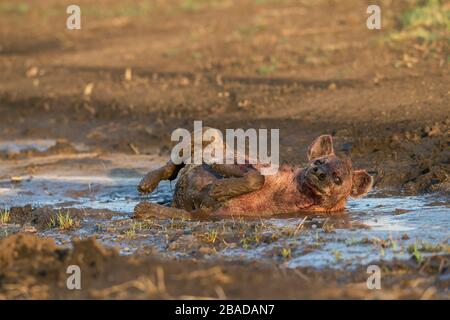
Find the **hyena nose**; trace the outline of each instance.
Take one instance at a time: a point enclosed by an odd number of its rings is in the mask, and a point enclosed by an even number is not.
[[[323,173],[321,173],[318,175],[318,178],[320,181],[324,181],[326,177],[327,176]]]

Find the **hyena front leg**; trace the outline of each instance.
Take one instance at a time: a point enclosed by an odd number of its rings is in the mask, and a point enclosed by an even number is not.
[[[142,193],[151,193],[158,185],[160,181],[165,180],[169,180],[171,181],[177,178],[178,173],[184,166],[184,164],[177,165],[168,160],[166,165],[155,170],[148,172],[140,182],[138,186],[138,191]]]

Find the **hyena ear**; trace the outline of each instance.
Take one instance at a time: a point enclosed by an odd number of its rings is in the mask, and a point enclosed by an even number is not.
[[[333,140],[331,135],[321,135],[312,142],[308,149],[308,160],[310,161],[314,159],[326,156],[333,155],[334,153],[333,144]]]
[[[354,198],[359,198],[365,195],[372,189],[373,183],[373,177],[368,174],[365,170],[356,170],[353,172],[352,183],[351,196]]]

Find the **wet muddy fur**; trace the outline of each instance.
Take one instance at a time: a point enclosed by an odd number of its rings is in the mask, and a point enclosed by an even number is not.
[[[138,187],[141,192],[152,192],[161,180],[174,180],[179,175],[174,194],[173,207],[193,213],[209,213],[213,215],[272,215],[299,211],[308,212],[334,212],[343,210],[348,197],[361,197],[369,192],[373,184],[373,178],[364,170],[353,170],[351,160],[338,158],[334,152],[332,137],[328,135],[322,135],[312,142],[308,149],[308,155],[309,163],[305,168],[284,166],[276,174],[265,176],[261,174],[259,170],[264,164],[229,164],[175,165],[170,161],[164,166],[148,173],[142,180]],[[144,216],[143,208],[147,208],[152,215],[158,212],[165,213],[169,212],[158,205],[153,206],[147,202],[144,206],[139,206],[137,216]]]

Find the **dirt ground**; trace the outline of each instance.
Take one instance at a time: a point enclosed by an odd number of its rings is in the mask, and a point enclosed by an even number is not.
[[[75,241],[73,250],[58,249],[52,239],[40,239],[33,235],[19,234],[0,241],[0,264],[2,272],[0,298],[17,299],[183,299],[283,299],[343,299],[348,298],[363,299],[374,298],[393,299],[446,298],[445,290],[449,285],[448,271],[449,257],[434,257],[427,260],[421,267],[412,262],[383,263],[381,266],[385,277],[383,290],[368,291],[366,283],[367,275],[365,268],[361,268],[351,273],[333,270],[323,270],[319,272],[307,268],[292,270],[256,263],[226,263],[218,264],[193,261],[161,261],[154,257],[141,258],[120,256],[115,250],[105,248],[92,239]],[[82,290],[68,290],[66,286],[67,276],[66,270],[69,265],[78,265],[82,271]],[[448,276],[440,276],[444,272]]]
[[[204,125],[220,128],[279,128],[281,161],[292,163],[305,163],[307,144],[316,136],[326,133],[333,134],[338,152],[351,156],[355,167],[366,168],[375,178],[375,190],[391,195],[437,194],[447,197],[450,191],[450,117],[450,24],[426,25],[419,36],[407,16],[418,5],[411,1],[377,1],[382,9],[382,30],[368,30],[366,26],[366,8],[372,1],[345,1],[325,0],[311,1],[269,0],[77,1],[82,11],[82,30],[65,29],[67,1],[45,0],[41,1],[1,1],[0,8],[0,140],[54,139],[60,142],[46,151],[0,152],[0,165],[5,168],[13,162],[39,157],[78,154],[87,150],[98,155],[123,154],[138,156],[169,155],[170,133],[177,127],[191,129],[194,120],[202,120]],[[366,269],[338,273],[333,270],[286,269],[260,263],[189,261],[164,260],[152,255],[124,257],[92,240],[75,241],[73,249],[60,248],[51,240],[19,233],[0,241],[0,298],[196,298],[448,298],[448,256],[435,256],[420,264],[413,262],[379,262],[389,273],[386,290],[370,293],[365,286]],[[65,288],[65,266],[75,262],[87,267],[88,278],[83,284],[87,290],[68,292]],[[41,169],[33,161],[15,170],[14,175],[34,175]],[[438,11],[449,17],[450,7],[442,1]],[[11,179],[12,173],[3,170],[0,179]]]

